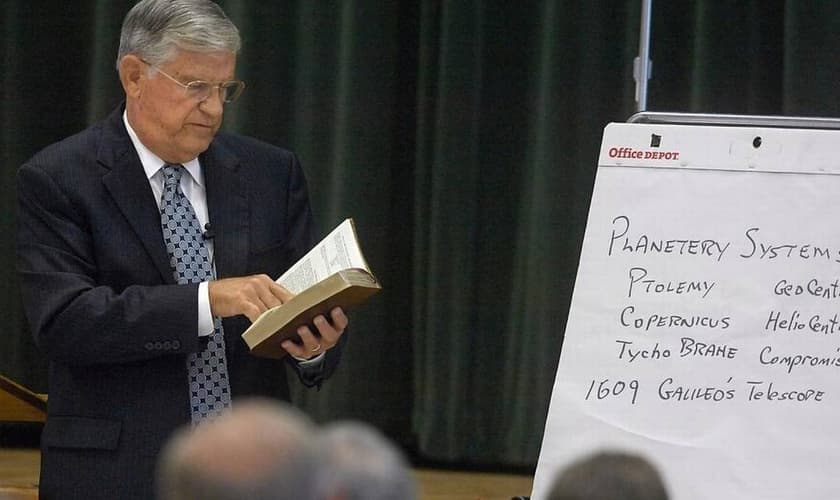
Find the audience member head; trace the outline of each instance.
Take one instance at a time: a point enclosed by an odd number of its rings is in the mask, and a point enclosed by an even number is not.
[[[333,423],[325,427],[321,439],[323,467],[322,474],[322,484],[323,498],[334,500],[413,500],[417,498],[417,488],[408,463],[401,451],[375,428],[360,422],[343,421]]]
[[[668,496],[666,488],[656,468],[642,456],[621,452],[600,452],[573,463],[559,472],[550,490],[548,500],[667,500]]]
[[[173,436],[161,455],[158,472],[158,492],[161,500],[316,500],[318,488],[318,441],[311,422],[299,411],[280,402],[260,399],[236,400],[231,410],[215,419],[193,427],[181,429]]]

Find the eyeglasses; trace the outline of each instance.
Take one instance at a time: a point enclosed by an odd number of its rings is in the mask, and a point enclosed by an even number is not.
[[[141,59],[145,63],[184,89],[187,96],[199,102],[205,102],[212,94],[213,89],[218,89],[219,93],[224,103],[232,103],[240,96],[245,87],[245,81],[234,80],[216,83],[200,80],[191,81],[185,84],[175,78],[159,68]]]

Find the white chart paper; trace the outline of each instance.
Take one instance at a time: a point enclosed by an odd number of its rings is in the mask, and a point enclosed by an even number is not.
[[[840,417],[840,228],[840,132],[759,128],[664,125],[612,124],[606,128],[562,353],[550,404],[532,498],[544,500],[552,478],[563,466],[591,452],[606,449],[639,452],[656,463],[676,500],[832,500],[840,497]]]

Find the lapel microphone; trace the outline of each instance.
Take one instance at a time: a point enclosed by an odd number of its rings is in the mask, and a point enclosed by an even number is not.
[[[210,222],[207,222],[204,226],[204,232],[202,233],[202,237],[205,241],[209,240],[213,240],[215,238],[215,234],[213,230]]]

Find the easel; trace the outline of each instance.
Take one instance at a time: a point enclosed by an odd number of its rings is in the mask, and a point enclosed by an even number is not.
[[[810,335],[795,335],[778,327],[774,317],[803,315],[831,320],[832,307],[821,294],[799,300],[772,285],[822,280],[830,285],[836,274],[840,247],[826,208],[839,188],[840,162],[834,152],[840,120],[797,117],[639,113],[626,124],[612,124],[606,129],[565,340],[541,454],[541,464],[555,464],[555,472],[579,454],[613,448],[640,450],[660,465],[680,498],[710,498],[729,491],[739,498],[790,498],[794,484],[785,478],[804,476],[804,468],[814,466],[796,454],[810,454],[811,460],[834,461],[835,450],[810,444],[822,442],[806,431],[830,427],[819,419],[837,414],[836,398],[820,407],[778,405],[777,390],[805,384],[836,397],[836,383],[815,368],[782,370],[771,365],[790,351],[833,357],[832,328],[807,327]],[[830,253],[797,267],[797,263],[756,259],[749,246],[759,230],[768,243],[775,238],[805,249],[794,257],[808,259],[807,250],[824,242]],[[733,249],[725,258],[697,251],[648,251],[647,242],[668,240],[703,242]],[[684,356],[685,339],[732,348],[732,356],[716,354],[717,359]],[[695,279],[717,288],[709,295],[668,295],[673,284]],[[701,323],[644,321],[657,315],[702,315]],[[828,479],[811,484],[808,498],[833,498],[825,492],[836,485]],[[535,477],[535,500],[544,499],[550,465]],[[718,478],[708,485],[674,469],[680,462],[685,469]],[[652,291],[635,288],[642,274],[658,287]],[[710,387],[719,392],[707,404],[697,390]],[[626,346],[644,359],[630,361]],[[764,483],[780,496],[765,496]],[[766,447],[794,460],[778,459]],[[721,477],[718,463],[733,474]],[[793,428],[801,428],[801,433],[786,435]],[[629,244],[617,243],[627,233]],[[769,351],[779,358],[768,362]]]

